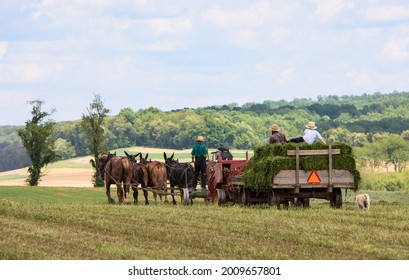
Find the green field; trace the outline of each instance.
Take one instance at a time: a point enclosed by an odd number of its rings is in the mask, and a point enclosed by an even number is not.
[[[332,209],[326,201],[313,201],[308,209],[291,207],[287,210],[280,210],[263,205],[244,207],[237,205],[221,207],[196,199],[192,206],[160,204],[154,204],[152,200],[150,205],[107,205],[104,189],[77,188],[27,187],[0,187],[0,218],[1,224],[0,259],[7,260],[27,259],[90,260],[142,259],[147,260],[184,260],[193,259],[218,260],[233,259],[244,260],[248,259],[311,260],[409,260],[409,193],[371,192],[371,207],[369,211],[358,211],[352,202],[354,193],[347,194],[343,209]]]

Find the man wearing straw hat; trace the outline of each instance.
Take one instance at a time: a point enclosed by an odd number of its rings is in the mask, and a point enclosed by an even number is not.
[[[199,174],[201,174],[201,189],[204,190],[206,189],[206,158],[208,154],[207,148],[206,147],[203,142],[204,141],[203,136],[198,136],[196,145],[193,148],[191,152],[192,158],[192,162],[194,162],[194,170],[195,168],[194,177],[192,183],[192,189],[196,189]]]
[[[277,124],[272,124],[271,129],[271,135],[269,139],[269,143],[271,144],[283,142],[287,142],[286,136],[281,132],[280,133],[279,128]]]
[[[306,128],[304,132],[304,135],[301,137],[290,139],[289,142],[299,143],[301,142],[305,142],[311,145],[312,144],[316,141],[320,141],[324,144],[326,144],[325,140],[324,139],[316,129],[317,129],[315,122],[310,121],[306,126]]]

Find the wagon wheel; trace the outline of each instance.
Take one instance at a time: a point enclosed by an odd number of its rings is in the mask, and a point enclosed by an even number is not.
[[[239,199],[240,199],[239,194],[240,196],[240,189],[236,188],[238,187],[234,187],[232,188],[231,188],[230,192],[226,194],[227,198],[226,196],[226,201],[232,201],[233,204],[238,203]]]
[[[280,196],[278,191],[275,191],[272,189],[269,190],[269,195],[268,202],[270,206],[277,206],[275,207],[280,208]]]
[[[334,188],[332,194],[331,193],[331,198],[330,203],[331,207],[336,208],[341,208],[342,206],[342,193],[340,188]]]
[[[240,204],[244,206],[245,205],[249,205],[250,203],[250,191],[247,189],[243,188],[241,189],[240,198]]]
[[[188,205],[190,201],[190,197],[188,188],[183,188],[181,194],[181,200],[182,204],[187,205]]]
[[[220,206],[224,205],[226,202],[226,193],[224,189],[216,189],[216,193],[215,191],[213,198],[213,202],[216,203]]]

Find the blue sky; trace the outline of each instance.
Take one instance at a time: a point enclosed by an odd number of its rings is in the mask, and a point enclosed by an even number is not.
[[[22,125],[31,116],[28,101],[37,99],[45,101],[44,110],[57,110],[52,116],[56,121],[79,119],[93,99],[94,94],[99,94],[114,115],[127,106],[135,110],[153,106],[165,111],[187,107],[195,108],[206,106],[284,99],[290,101],[296,98],[315,98],[320,95],[360,95],[364,93],[403,91],[409,91],[409,2],[405,0],[364,0],[360,1],[322,0],[263,1],[255,0],[135,0],[131,1],[121,0],[1,0],[0,8],[0,125]]]

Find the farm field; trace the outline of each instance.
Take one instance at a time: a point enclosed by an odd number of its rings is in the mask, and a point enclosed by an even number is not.
[[[7,260],[249,260],[409,260],[409,193],[399,192],[371,192],[371,209],[365,212],[357,210],[353,201],[355,193],[350,191],[344,195],[343,209],[331,209],[328,201],[312,199],[309,209],[291,207],[285,211],[263,205],[244,207],[237,205],[222,207],[197,199],[189,206],[155,203],[150,195],[150,205],[108,205],[104,188],[92,189],[91,182],[92,169],[89,163],[90,156],[56,162],[44,169],[45,175],[37,188],[23,186],[27,175],[26,169],[17,170],[0,173],[0,259]],[[182,162],[190,161],[190,149],[181,151],[133,147],[116,151],[118,155],[124,155],[124,151],[131,153],[149,153],[149,158],[163,161],[163,153],[172,154]],[[246,151],[231,151],[236,159],[244,157]],[[111,193],[117,202],[116,189],[112,186]],[[138,195],[142,203],[142,193]]]
[[[45,175],[40,181],[39,186],[85,187],[92,187],[91,179],[93,171],[89,162],[91,157],[87,156],[66,160],[59,161],[51,164],[42,170]],[[182,162],[188,162],[192,159],[190,153],[191,149],[181,150],[164,149],[140,147],[129,147],[131,148],[112,150],[119,155],[125,156],[124,151],[134,154],[141,152],[145,156],[148,152],[149,156],[149,159],[163,161],[163,153],[166,152],[168,156],[175,152],[175,159],[178,159]],[[0,172],[0,186],[23,186],[28,175],[26,167],[21,169],[13,170],[12,171]],[[244,158],[246,151],[238,150],[231,150],[232,154],[237,158]],[[209,153],[210,153],[216,150],[209,149]],[[252,154],[252,151],[249,151],[249,158]]]
[[[0,186],[0,218],[1,224],[0,259],[7,260],[189,260],[249,260],[409,260],[409,193],[370,192],[372,203],[369,211],[358,211],[353,203],[353,193],[346,194],[343,209],[331,209],[328,202],[313,201],[308,209],[291,207],[287,210],[281,210],[263,205],[244,207],[237,205],[221,207],[196,199],[193,205],[189,206],[154,203],[150,197],[151,205],[107,205],[104,189],[84,188]]]

